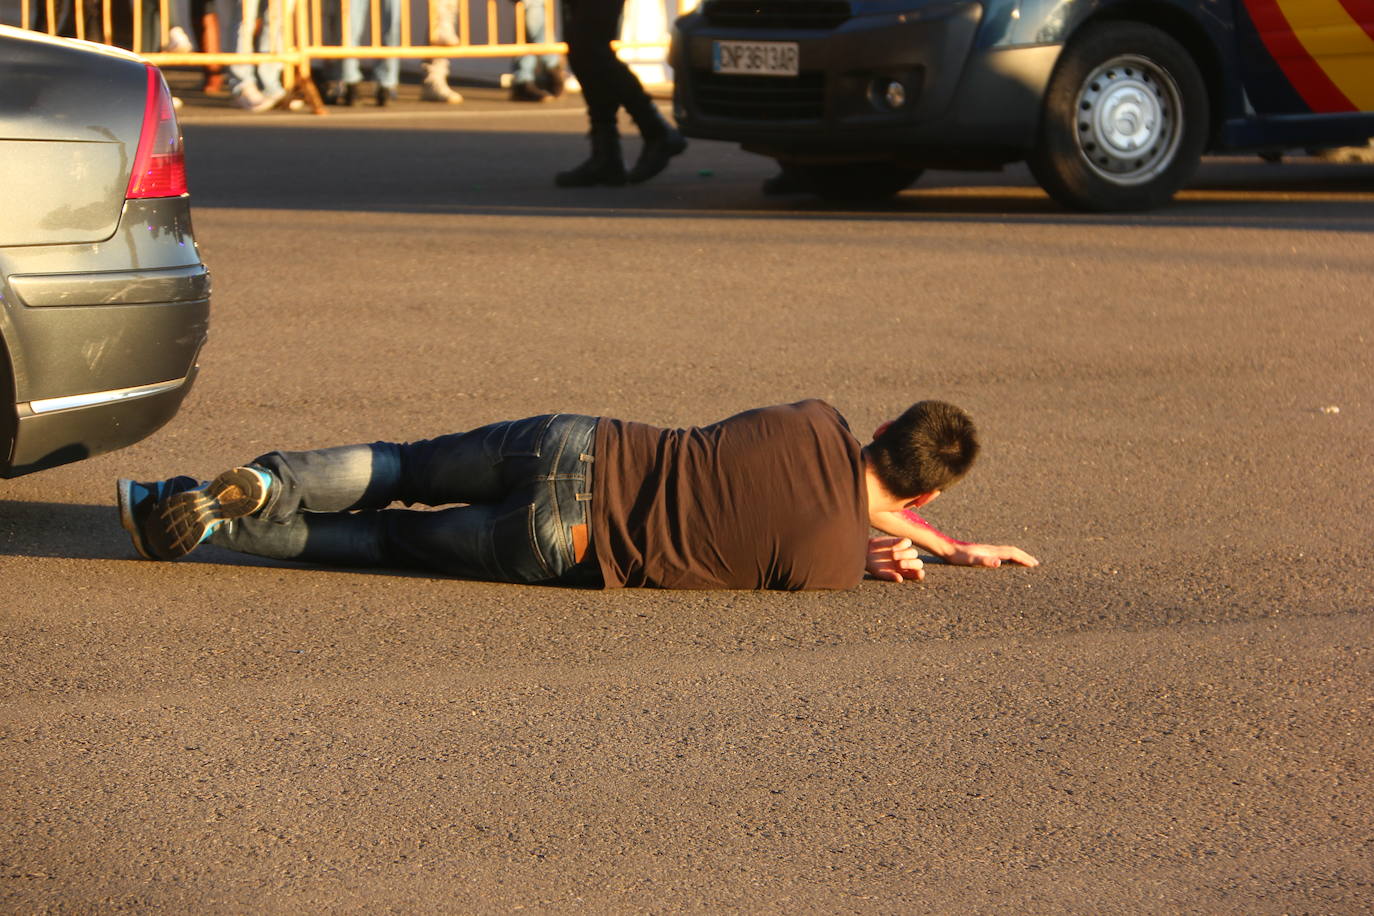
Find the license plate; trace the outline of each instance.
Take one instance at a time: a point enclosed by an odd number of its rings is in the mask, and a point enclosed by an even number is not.
[[[713,73],[725,74],[791,77],[799,75],[799,44],[794,42],[721,41],[713,41]]]

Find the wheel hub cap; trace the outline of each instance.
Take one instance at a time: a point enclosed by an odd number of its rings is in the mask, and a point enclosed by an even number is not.
[[[1096,68],[1085,81],[1079,94],[1077,136],[1080,149],[1088,163],[1102,176],[1118,184],[1137,184],[1148,180],[1172,163],[1179,142],[1181,114],[1178,89],[1172,78],[1152,62],[1136,56],[1122,56]]]
[[[1128,83],[1113,89],[1101,100],[1096,113],[1099,121],[1098,132],[1102,140],[1114,154],[1128,156],[1151,143],[1162,119],[1161,107],[1146,86]]]

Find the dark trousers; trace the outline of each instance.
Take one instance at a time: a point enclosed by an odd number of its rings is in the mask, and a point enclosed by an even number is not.
[[[565,5],[565,39],[569,47],[568,62],[582,88],[592,132],[614,132],[618,109],[624,107],[640,128],[641,133],[653,134],[658,123],[657,110],[636,76],[617,56],[609,45],[617,37],[625,0],[570,0]]]
[[[379,442],[299,452],[271,452],[252,463],[271,472],[277,483],[268,505],[251,516],[230,521],[216,529],[210,540],[214,545],[262,556],[337,565],[418,567],[463,577],[527,583],[552,582],[580,585],[601,585],[593,554],[577,556],[587,544],[596,417],[563,414],[497,423],[467,432],[410,443]],[[385,508],[397,501],[441,508],[432,511]]]

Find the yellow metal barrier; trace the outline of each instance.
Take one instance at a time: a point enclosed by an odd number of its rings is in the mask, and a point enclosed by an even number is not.
[[[430,0],[426,44],[413,45],[412,3],[407,0],[389,0],[400,4],[400,44],[382,45],[384,0],[265,0],[261,28],[269,31],[270,51],[167,51],[174,24],[190,32],[190,22],[174,22],[174,0],[98,0],[98,15],[93,15],[97,0],[19,0],[20,27],[108,44],[116,44],[116,7],[131,14],[130,35],[120,44],[158,66],[201,66],[282,63],[284,82],[294,98],[303,98],[317,114],[327,113],[311,77],[312,60],[368,59],[511,58],[532,54],[567,54],[567,44],[558,41],[526,42],[526,3],[503,0],[480,0],[485,41],[473,41],[472,0]],[[359,45],[344,44],[352,3],[368,2],[371,43]],[[615,49],[667,48],[667,34],[658,39],[613,42]],[[543,4],[548,33],[557,31],[557,0],[536,0]],[[145,17],[157,14],[157,47],[145,47]],[[514,7],[506,31],[513,40],[502,41],[503,7]],[[678,15],[691,10],[698,0],[675,0]],[[334,44],[325,39],[337,33],[340,37]],[[447,28],[441,25],[444,16],[451,17]],[[435,43],[436,32],[446,40]]]

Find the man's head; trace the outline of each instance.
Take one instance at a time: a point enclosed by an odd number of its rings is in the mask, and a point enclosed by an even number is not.
[[[875,432],[873,441],[865,449],[869,465],[881,484],[892,496],[906,500],[948,489],[969,471],[979,451],[977,432],[972,420],[959,408],[943,401],[927,400],[914,404],[895,420],[883,424]]]

